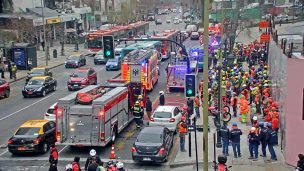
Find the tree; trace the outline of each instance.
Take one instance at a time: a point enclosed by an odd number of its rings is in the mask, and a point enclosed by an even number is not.
[[[3,13],[4,9],[9,9],[11,12],[13,8],[13,0],[0,0],[0,13]]]

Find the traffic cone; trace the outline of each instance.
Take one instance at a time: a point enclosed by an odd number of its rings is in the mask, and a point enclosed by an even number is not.
[[[114,144],[113,144],[111,148],[110,160],[111,159],[115,159],[116,157],[115,153]]]

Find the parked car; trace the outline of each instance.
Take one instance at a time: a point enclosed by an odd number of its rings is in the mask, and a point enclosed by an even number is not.
[[[106,64],[106,71],[115,70],[120,70],[121,68],[121,60],[119,58],[115,58],[113,59],[109,59],[107,63]]]
[[[96,85],[97,83],[97,72],[92,68],[79,68],[72,74],[71,74],[69,79],[67,83],[68,89],[69,91],[74,90],[78,90],[83,88],[88,85]]]
[[[177,106],[170,106],[166,105],[164,106],[158,106],[153,113],[149,121],[149,126],[161,126],[166,127],[171,131],[177,132],[177,126],[180,121],[182,116],[181,112]]]
[[[38,67],[31,69],[30,73],[29,71],[27,76],[26,78],[26,82],[28,82],[32,77],[37,76],[48,76],[52,77],[53,73],[52,75],[52,71],[51,73],[48,68],[42,67]]]
[[[107,60],[108,59],[104,58],[103,50],[98,51],[97,53],[94,57],[94,63],[95,65],[100,64],[106,64]]]
[[[174,24],[179,24],[180,23],[179,18],[174,18],[173,21]]]
[[[5,79],[0,79],[0,97],[3,96],[3,97],[8,98],[10,95],[10,87],[9,83],[4,80]]]
[[[198,32],[192,32],[190,38],[192,40],[199,40],[200,35],[199,34]]]
[[[56,121],[56,115],[57,101],[56,103],[49,107],[45,114],[44,115],[44,120],[55,121]]]
[[[171,19],[166,19],[166,23],[171,23]]]
[[[56,141],[56,126],[55,122],[51,121],[43,120],[29,120],[24,123],[19,127],[15,133],[8,141],[8,151],[12,153],[13,154],[19,153],[36,152],[46,153],[52,143],[53,145]]]
[[[68,68],[74,67],[75,68],[86,65],[86,59],[84,55],[73,55],[69,57],[68,57],[66,61],[65,62],[65,67]]]
[[[288,15],[286,14],[279,14],[276,18],[278,19],[276,20],[280,20],[283,21],[288,22]]]
[[[52,91],[56,91],[57,83],[57,82],[54,78],[47,76],[37,76],[39,77],[34,77],[29,80],[27,84],[23,87],[22,91],[22,95],[26,98],[30,96],[46,96],[46,94]]]
[[[155,22],[157,26],[158,25],[162,24],[162,20],[161,19],[157,19]]]
[[[164,127],[144,127],[138,135],[132,148],[132,159],[137,162],[148,162],[152,161],[157,162],[166,162],[168,158],[169,154],[170,151],[173,146],[173,132],[169,131],[169,129]]]

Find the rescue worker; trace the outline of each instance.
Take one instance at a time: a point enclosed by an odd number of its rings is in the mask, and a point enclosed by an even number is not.
[[[200,106],[201,104],[200,103],[199,96],[197,95],[194,100],[194,106],[196,114],[196,117],[199,118],[200,118]]]
[[[152,103],[149,97],[147,97],[146,106],[145,104],[146,108],[146,113],[149,120],[150,120],[151,116],[152,108]]]
[[[261,144],[262,155],[259,156],[263,157],[266,157],[266,146],[267,148],[266,136],[268,131],[267,126],[268,123],[266,122],[264,122],[262,127],[260,129],[259,139],[261,143]]]
[[[253,127],[250,129],[250,133],[248,135],[249,149],[250,153],[250,157],[247,159],[255,159],[255,161],[258,157],[258,153],[259,139],[258,135],[256,133],[256,129],[257,128]]]
[[[253,125],[254,123],[254,118],[255,118],[257,122],[256,108],[255,104],[251,104],[250,113],[251,124]],[[256,125],[255,127],[257,128]]]
[[[12,76],[16,82],[17,77],[16,76],[17,71],[17,67],[15,63],[12,63],[12,70],[11,68],[12,72]]]
[[[252,127],[258,128],[259,126],[258,120],[257,116],[253,116],[252,121]]]
[[[96,163],[98,164],[102,164],[103,166],[103,162],[102,162],[97,154],[95,149],[91,149],[90,151],[90,155],[87,159],[85,165],[85,171],[89,170],[88,169],[88,166],[92,163],[93,159],[96,159]]]
[[[98,164],[96,158],[92,158],[92,163],[88,166],[88,170],[86,171],[96,171],[99,165]]]
[[[77,156],[75,157],[74,158],[74,159],[72,163],[72,171],[81,171],[80,162],[80,158],[81,157]]]
[[[279,123],[278,114],[274,114],[278,112],[274,112],[271,123],[272,123],[272,128],[276,133],[277,134],[278,134],[279,127]],[[276,138],[274,144],[277,145],[278,145],[278,136],[276,136]]]
[[[234,92],[233,91],[233,96],[231,100],[231,105],[233,109],[233,116],[236,117],[237,117],[237,112],[238,98],[236,93]]]
[[[240,140],[241,140],[240,137],[242,135],[242,131],[238,128],[237,123],[233,123],[232,125],[232,129],[229,133],[229,138],[231,142],[233,150],[234,156],[234,158],[241,157],[241,155]]]
[[[228,156],[229,156],[228,150],[229,140],[229,129],[228,129],[226,124],[222,124],[224,125],[220,128],[219,134],[221,138],[222,142],[222,151],[223,155]]]
[[[241,96],[240,102],[240,106],[241,120],[242,123],[246,123],[247,122],[246,118],[247,120],[247,115],[249,111],[249,108],[247,98],[246,100],[245,96]]]
[[[143,113],[142,108],[140,105],[139,101],[136,101],[135,105],[133,107],[133,111],[134,119],[136,123],[136,127],[139,128],[140,128],[140,127],[142,120],[141,121]]]
[[[277,159],[277,157],[275,151],[273,147],[275,145],[275,141],[277,137],[277,136],[276,132],[272,129],[272,125],[273,124],[269,123],[268,122],[267,127],[268,130],[266,136],[266,140],[269,152],[271,156],[271,158],[267,161],[276,161]]]
[[[56,147],[55,144],[52,144],[51,146],[51,150],[49,158],[50,168],[49,166],[49,171],[58,171],[57,167],[58,161],[58,152]]]
[[[138,95],[138,99],[139,103],[142,108],[144,107],[143,100],[143,99],[142,95]]]
[[[181,120],[178,125],[179,134],[180,140],[180,150],[181,152],[185,152],[186,151],[185,148],[185,136],[187,132],[187,130],[186,117],[183,116],[181,119]]]
[[[165,92],[161,91],[158,93],[160,94],[159,99],[159,105],[161,106],[165,105],[165,98],[164,93]]]
[[[298,154],[299,161],[298,159],[297,163],[297,167],[298,171],[304,171],[304,155],[302,154]]]

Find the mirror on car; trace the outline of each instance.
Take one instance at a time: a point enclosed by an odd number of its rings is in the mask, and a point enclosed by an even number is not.
[[[232,168],[232,166],[228,166],[228,168]]]

